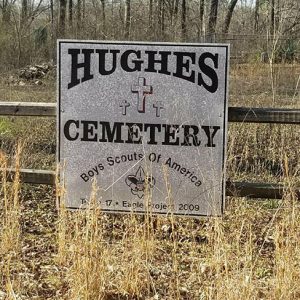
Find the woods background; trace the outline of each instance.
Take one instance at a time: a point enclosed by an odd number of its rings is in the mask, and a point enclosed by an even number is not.
[[[299,59],[300,5],[300,0],[203,0],[67,0],[0,0],[0,71],[6,71],[12,68],[17,68],[30,64],[53,60],[55,63],[56,43],[57,38],[112,40],[163,41],[182,42],[223,42],[231,44],[231,54],[232,58],[243,62],[251,60],[295,61]]]
[[[12,184],[6,181],[9,167],[56,171],[56,120],[42,117],[2,116],[0,120],[0,165],[2,180],[0,191],[0,300],[76,300],[80,299],[125,300],[195,300],[244,300],[263,299],[300,300],[300,208],[295,191],[300,185],[299,126],[286,124],[228,123],[226,181],[282,185],[284,194],[281,200],[262,199],[252,202],[246,197],[227,197],[225,214],[220,218],[175,218],[172,213],[165,216],[116,215],[103,213],[98,209],[66,211],[63,205],[57,210],[56,195],[62,196],[64,191],[53,186],[20,184],[18,171]],[[229,106],[246,107],[253,114],[252,108],[281,108],[295,110],[300,109],[300,0],[80,0],[0,0],[0,90],[1,102],[52,102],[54,108],[56,101],[56,38],[188,42],[224,42],[231,44]],[[20,112],[18,105],[14,113]],[[92,192],[91,203],[95,202]]]

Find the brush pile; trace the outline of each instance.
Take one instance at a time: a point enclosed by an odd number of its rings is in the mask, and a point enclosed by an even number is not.
[[[41,63],[43,64],[30,65],[20,69],[16,74],[17,75],[11,75],[8,79],[8,84],[21,86],[30,85],[41,85],[43,84],[43,80],[48,77],[54,77],[53,75],[55,74],[56,66],[52,63]]]
[[[44,63],[40,65],[28,66],[26,67],[21,69],[19,72],[19,78],[27,80],[33,80],[40,79],[44,78],[49,71],[53,68],[53,65],[46,63]]]

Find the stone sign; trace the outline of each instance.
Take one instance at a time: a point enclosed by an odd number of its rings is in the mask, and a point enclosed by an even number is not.
[[[88,206],[92,188],[97,186],[97,200],[103,211],[124,213],[133,211],[141,213],[148,211],[159,214],[173,213],[177,215],[189,215],[193,216],[220,215],[223,210],[225,188],[224,181],[227,116],[227,95],[228,45],[114,42],[58,40],[58,101],[59,105],[58,122],[58,159],[62,167],[61,178],[66,188],[66,207],[71,208],[84,208]]]

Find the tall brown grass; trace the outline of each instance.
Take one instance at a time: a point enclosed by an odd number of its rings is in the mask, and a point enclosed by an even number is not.
[[[0,283],[2,283],[7,293],[9,299],[15,299],[15,289],[19,289],[19,283],[16,276],[12,275],[10,267],[12,261],[18,260],[20,255],[21,247],[20,238],[21,240],[21,231],[20,220],[21,208],[19,200],[19,194],[20,180],[19,176],[21,147],[21,143],[17,147],[15,157],[15,175],[12,184],[9,185],[6,180],[8,175],[7,172],[7,158],[4,153],[0,153],[0,166],[2,174],[1,175],[2,180],[1,189],[1,218],[0,222],[1,226],[0,237],[0,254],[1,258],[0,271]]]
[[[51,252],[44,252],[34,261],[48,270],[48,277],[39,276],[42,268],[33,268],[39,274],[27,275],[31,257],[26,251],[22,217],[25,212],[22,194],[18,171],[12,184],[6,180],[8,159],[3,153],[0,158],[2,174],[0,220],[0,299],[64,299],[68,300],[121,299],[200,299],[204,300],[227,299],[271,299],[296,300],[300,298],[300,206],[293,189],[300,184],[299,137],[298,127],[289,125],[247,124],[230,124],[229,129],[227,178],[233,181],[238,180],[280,183],[286,187],[283,200],[255,200],[231,197],[227,199],[225,214],[221,217],[200,219],[175,217],[170,213],[166,216],[155,216],[150,211],[143,216],[133,214],[117,215],[103,213],[96,203],[96,190],[91,194],[90,208],[78,211],[67,211],[61,200],[57,212],[51,211],[56,217],[48,237],[53,245]],[[240,69],[232,69],[231,76],[238,81],[233,84],[231,104],[247,106],[268,106],[273,100],[271,89],[264,94],[263,78],[269,74],[262,66],[245,66]],[[295,90],[280,103],[284,107],[298,107],[294,102]],[[33,235],[33,251],[41,251],[40,241],[47,241]],[[277,92],[284,87],[285,72],[278,70],[277,78],[280,82]],[[286,79],[291,75],[289,70],[297,71],[298,66],[286,66]],[[239,95],[238,84],[247,85],[243,95]],[[169,189],[168,201],[172,200],[172,193],[165,173],[166,185]],[[64,189],[59,187],[56,191],[63,200]],[[18,170],[20,153],[13,159]],[[26,162],[34,163],[29,153]],[[144,201],[152,202],[150,193]],[[293,84],[288,83],[288,88],[292,90]],[[21,272],[23,277],[30,279],[20,280]],[[31,284],[36,284],[36,288],[31,288]],[[51,287],[53,293],[47,294]],[[253,93],[253,86],[258,87]]]
[[[63,240],[58,240],[63,246],[58,256],[62,255],[69,289],[67,299],[274,299],[298,299],[300,292],[300,275],[299,271],[300,261],[300,218],[299,203],[289,200],[293,197],[288,193],[275,211],[269,211],[262,207],[241,199],[231,199],[224,217],[199,220],[175,217],[171,215],[164,217],[144,217],[136,215],[112,216],[102,213],[91,196],[91,207],[84,211],[69,212],[65,211],[60,215],[64,217],[63,223],[67,227],[61,228]]]

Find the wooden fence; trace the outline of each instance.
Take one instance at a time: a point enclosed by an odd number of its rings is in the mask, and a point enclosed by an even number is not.
[[[230,122],[255,123],[296,124],[300,125],[300,109],[287,109],[263,108],[229,107],[228,114],[228,121]],[[281,199],[286,191],[290,191],[285,186],[280,184],[262,183],[240,182],[232,182],[228,181],[226,184],[226,195],[230,196],[256,198]],[[0,115],[5,116],[25,116],[48,117],[55,117],[57,108],[56,103],[17,102],[0,102]],[[20,178],[23,183],[55,185],[55,181],[56,173],[53,171],[46,170],[20,169]],[[8,169],[6,173],[8,180],[12,180],[16,171],[12,169]],[[298,199],[300,199],[300,188],[293,188],[293,191]]]

